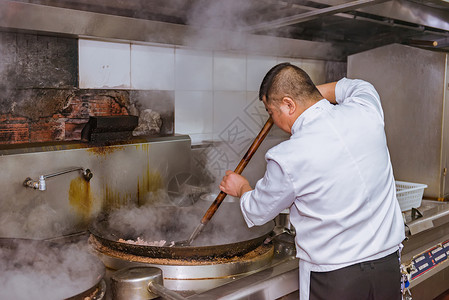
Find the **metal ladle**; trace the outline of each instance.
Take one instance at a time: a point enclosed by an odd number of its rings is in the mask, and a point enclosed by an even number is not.
[[[210,220],[213,216],[227,195],[227,194],[221,191],[216,198],[204,215],[199,225],[195,229],[191,235],[188,240],[181,241],[175,242],[175,246],[189,246],[193,241],[200,233],[204,227]],[[244,169],[267,135],[273,124],[273,119],[272,121],[271,115],[259,133],[256,137],[236,168],[234,172],[238,174],[242,173]]]

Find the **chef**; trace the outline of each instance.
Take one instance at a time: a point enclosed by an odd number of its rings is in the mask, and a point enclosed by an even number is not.
[[[342,79],[336,82],[315,86],[308,75],[301,69],[288,63],[282,63],[272,68],[265,76],[260,87],[259,96],[277,126],[291,135],[289,139],[270,149],[265,156],[267,165],[264,177],[258,181],[253,190],[246,178],[228,170],[220,185],[220,189],[231,196],[240,197],[241,210],[248,226],[261,225],[273,219],[284,209],[289,208],[291,222],[297,231],[295,240],[300,273],[300,300],[315,299],[401,299],[401,278],[399,264],[399,250],[404,237],[404,226],[402,216],[396,197],[395,183],[385,136],[383,113],[378,93],[371,84],[361,80]]]

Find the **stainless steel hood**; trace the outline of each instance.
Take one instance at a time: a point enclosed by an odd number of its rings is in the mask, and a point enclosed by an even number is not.
[[[131,1],[111,0],[30,0],[14,1],[0,0],[0,27],[4,30],[21,30],[51,34],[70,35],[76,37],[85,37],[155,43],[164,43],[211,49],[248,51],[252,53],[336,60],[345,60],[348,55],[392,43],[399,43],[445,50],[449,50],[449,2],[442,0],[390,0],[358,0],[354,1],[338,0],[252,0],[240,1],[236,0],[220,1],[194,0],[135,0]],[[273,37],[283,38],[274,41]]]
[[[251,34],[208,27],[193,26],[101,13],[13,1],[6,1],[0,0],[0,28],[7,30],[17,30],[27,32],[34,32],[42,34],[59,35],[86,38],[90,38],[141,43],[155,43],[170,44],[202,49],[246,51],[255,54],[295,57],[300,53],[303,58],[325,59],[332,58],[338,60],[344,57],[343,50],[327,42],[304,41],[288,38],[276,38],[272,36]]]

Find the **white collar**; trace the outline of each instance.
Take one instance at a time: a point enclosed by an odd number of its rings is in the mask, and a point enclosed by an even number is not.
[[[328,100],[324,99],[322,99],[313,105],[308,108],[297,118],[292,126],[291,131],[292,136],[294,133],[299,131],[303,124],[304,124],[311,120],[318,114],[322,111],[330,108],[331,104]]]

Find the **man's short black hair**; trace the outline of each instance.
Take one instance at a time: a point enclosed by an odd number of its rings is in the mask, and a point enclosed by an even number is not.
[[[262,81],[259,91],[259,98],[261,101],[265,97],[267,102],[275,101],[280,99],[272,99],[272,96],[279,96],[277,94],[288,95],[297,101],[307,101],[311,99],[323,98],[307,73],[300,68],[287,62],[276,65],[276,66],[269,70]]]
[[[269,70],[263,79],[259,90],[259,100],[263,101],[262,100],[264,96],[265,97],[268,98],[268,94],[269,90],[271,87],[274,77],[283,69],[288,66],[292,66],[289,62],[284,62],[273,67]]]

